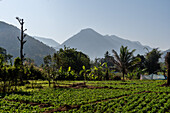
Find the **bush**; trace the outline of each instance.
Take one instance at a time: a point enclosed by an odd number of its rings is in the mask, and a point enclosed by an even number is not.
[[[113,80],[121,80],[121,77],[119,76],[115,76],[114,75]]]

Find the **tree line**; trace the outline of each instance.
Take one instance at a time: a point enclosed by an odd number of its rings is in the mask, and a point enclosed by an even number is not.
[[[119,54],[113,49],[112,51],[112,55],[107,51],[104,56],[104,58],[99,58],[94,61],[90,61],[90,59],[87,55],[82,52],[75,50],[77,49],[66,47],[62,48],[58,51],[52,55],[47,55],[44,59],[44,64],[38,67],[34,63],[34,61],[28,58],[24,59],[24,64],[22,64],[22,60],[18,56],[14,61],[13,65],[11,61],[12,56],[8,54],[4,48],[0,48],[0,75],[1,87],[0,91],[7,92],[5,91],[16,90],[16,85],[24,85],[23,81],[32,80],[36,80],[40,79],[49,81],[49,86],[51,86],[51,81],[64,80],[119,80],[122,76],[124,81],[125,78],[132,79],[139,79],[141,74],[148,73],[148,74],[160,72],[160,71],[165,72],[167,68],[164,63],[159,63],[159,58],[161,58],[162,53],[156,48],[149,52],[144,55],[139,55],[134,56],[135,49],[131,50],[127,47],[121,46]],[[120,76],[116,75],[117,71],[123,74]]]

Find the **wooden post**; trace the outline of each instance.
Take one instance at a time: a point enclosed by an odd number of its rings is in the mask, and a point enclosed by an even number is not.
[[[167,68],[167,85],[170,85],[170,53],[169,51],[165,57],[165,61]]]

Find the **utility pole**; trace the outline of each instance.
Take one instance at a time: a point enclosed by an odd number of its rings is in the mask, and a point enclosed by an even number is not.
[[[20,37],[21,38],[17,37],[20,42],[20,56],[22,64],[23,65],[24,58],[25,54],[23,54],[23,47],[26,42],[27,41],[23,39],[26,37],[26,34],[23,33],[28,29],[23,30],[24,20],[19,18],[20,17],[16,17],[16,18],[20,24],[21,26],[21,33]]]

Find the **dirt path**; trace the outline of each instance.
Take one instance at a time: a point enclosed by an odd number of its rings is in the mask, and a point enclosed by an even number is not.
[[[72,84],[68,86],[56,86],[53,88],[73,88],[78,89],[82,88],[95,89],[105,89],[103,88],[112,89],[117,89],[128,90],[132,90],[129,88],[116,88],[109,86],[100,87],[98,86],[91,86],[87,85],[84,83],[79,83],[77,84]]]

